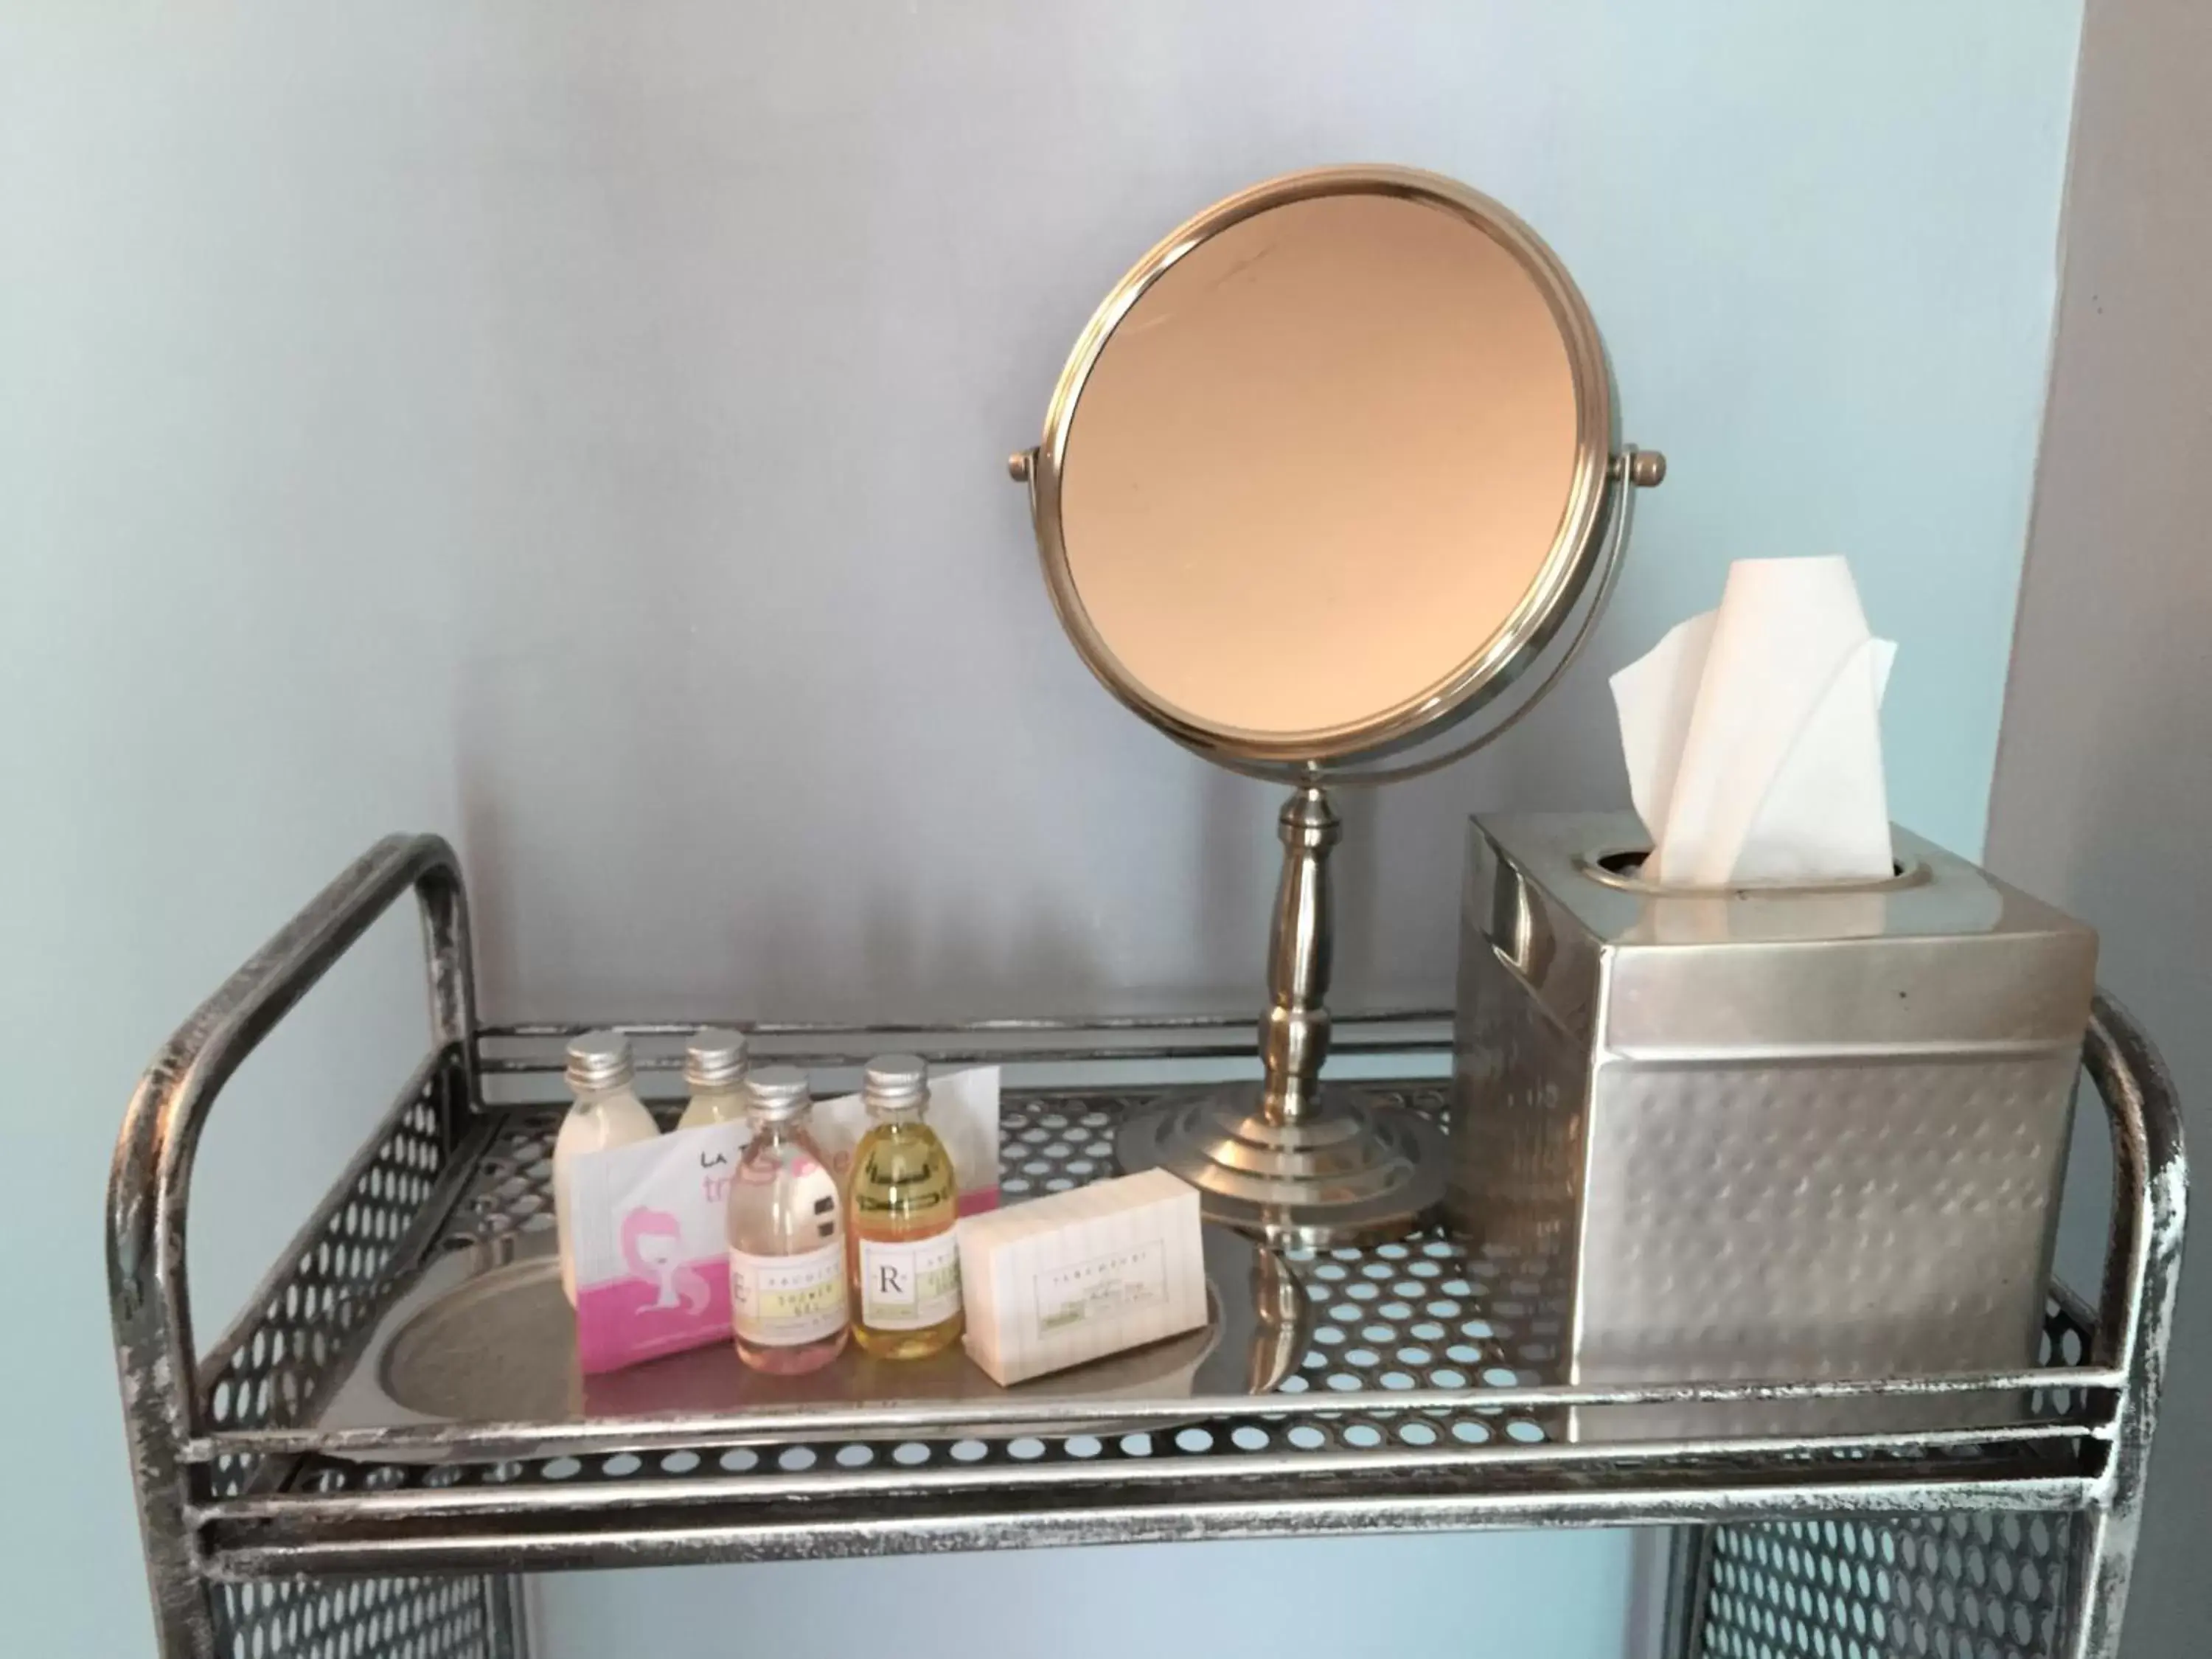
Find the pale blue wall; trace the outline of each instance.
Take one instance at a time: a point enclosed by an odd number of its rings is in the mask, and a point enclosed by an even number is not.
[[[2208,1150],[2212,1150],[2212,887],[2204,871],[2212,787],[2204,732],[2212,701],[2212,586],[2197,456],[2212,397],[2212,313],[2203,302],[2212,248],[2212,116],[2200,69],[2212,59],[2212,11],[2192,0],[2096,5],[2084,24],[2054,365],[1989,832],[1990,867],[2075,912],[2100,930],[2099,980],[2142,1021],[2172,1073],[2196,1175],[2191,1245],[2181,1282],[2125,1629],[2124,1659],[2198,1659],[2212,1626],[2212,1578],[2203,1569],[2212,1515],[2212,1273],[2205,1247]],[[2097,1284],[2112,1186],[2111,1133],[2102,1111],[2078,1119],[2058,1261],[2072,1285]]]
[[[1981,836],[2043,379],[2077,5],[2008,0],[1929,5],[1346,3],[814,4],[94,7],[0,0],[0,706],[10,769],[0,969],[9,1060],[0,1185],[10,1490],[65,1486],[58,1511],[0,1504],[11,1650],[105,1656],[141,1648],[145,1628],[106,1348],[97,1225],[106,1154],[130,1082],[167,1029],[348,855],[386,828],[441,827],[461,842],[480,900],[485,987],[495,1013],[950,1012],[1250,1000],[1272,871],[1271,801],[1173,751],[1093,688],[1054,629],[1000,458],[1033,436],[1059,359],[1097,295],[1163,228],[1227,190],[1290,167],[1371,157],[1437,167],[1502,197],[1552,240],[1585,288],[1613,350],[1630,436],[1674,457],[1593,661],[1497,756],[1353,811],[1340,974],[1348,1000],[1443,991],[1463,811],[1620,799],[1602,675],[1714,594],[1732,556],[1849,552],[1879,628],[1902,641],[1889,720],[1899,816],[1970,852]],[[1322,1576],[1398,1580],[1401,1648],[1485,1650],[1499,1607],[1533,1595],[1570,1613],[1505,1648],[1593,1658],[1617,1649],[1627,1590],[1620,1539],[1467,1540],[930,1563],[979,1602],[1141,1608],[1146,1648],[1173,1653],[1237,1630],[1217,1570],[1301,1599]],[[418,1020],[404,926],[224,1110],[204,1160],[202,1268],[210,1333],[362,1127]],[[556,1654],[615,1651],[614,1619],[653,1602],[665,1653],[721,1653],[740,1614],[771,1651],[789,1590],[835,1616],[925,1569],[858,1565],[557,1584]],[[1335,1626],[1299,1618],[1283,1641],[1317,1652]]]

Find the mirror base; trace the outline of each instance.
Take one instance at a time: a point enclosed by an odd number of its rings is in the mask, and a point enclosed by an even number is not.
[[[1127,1120],[1116,1136],[1116,1153],[1125,1172],[1165,1168],[1199,1189],[1202,1217],[1279,1247],[1325,1247],[1389,1241],[1431,1221],[1443,1206],[1447,1170],[1444,1136],[1426,1117],[1401,1108],[1369,1108],[1340,1091],[1323,1089],[1319,1110],[1291,1125],[1270,1123],[1261,1111],[1261,1085],[1232,1084],[1195,1097],[1182,1097]]]

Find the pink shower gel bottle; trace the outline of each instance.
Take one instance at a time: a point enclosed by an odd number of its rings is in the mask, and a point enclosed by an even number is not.
[[[732,1328],[739,1359],[756,1370],[786,1375],[811,1371],[834,1360],[846,1345],[849,1326],[842,1201],[836,1180],[806,1128],[811,1102],[805,1073],[787,1066],[752,1070],[744,1084],[753,1133],[729,1187],[726,1215]]]

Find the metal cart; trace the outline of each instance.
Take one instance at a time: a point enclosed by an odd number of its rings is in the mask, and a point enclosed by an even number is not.
[[[2100,1000],[2084,1060],[2111,1121],[2118,1172],[2103,1282],[2094,1310],[2054,1285],[2042,1368],[2007,1375],[1586,1389],[1548,1375],[1542,1262],[1469,1259],[1447,1237],[1424,1234],[1357,1251],[1291,1252],[1288,1264],[1320,1312],[1296,1369],[1274,1394],[1169,1401],[1051,1400],[1021,1406],[878,1405],[568,1425],[557,1437],[529,1423],[317,1427],[379,1318],[445,1251],[547,1225],[547,1158],[558,1117],[561,1026],[478,1024],[464,882],[452,848],[435,836],[391,836],[350,866],[185,1022],[147,1073],[127,1111],[111,1173],[107,1231],[114,1337],[161,1650],[172,1659],[522,1655],[517,1574],[553,1569],[1064,1544],[1491,1528],[1644,1525],[1674,1528],[1666,1645],[1670,1654],[1871,1659],[1877,1656],[2110,1656],[2116,1653],[2182,1249],[2185,1165],[2168,1078],[2127,1015]],[[191,1322],[185,1251],[193,1152],[212,1105],[241,1061],[384,909],[412,890],[425,921],[434,1044],[382,1121],[224,1334],[202,1356]],[[854,1065],[869,1039],[1007,1065],[1001,1184],[1012,1197],[1109,1174],[1115,1119],[1158,1091],[1131,1077],[1200,1073],[1251,1051],[1241,1019],[1004,1021],[946,1030],[757,1027],[757,1053],[826,1069]],[[1610,1439],[1580,1430],[1613,1407],[1731,1406],[1859,1396],[1955,1402],[1951,1426],[1804,1436]],[[1336,1052],[1399,1073],[1364,1085],[1440,1114],[1449,1053],[1443,1015],[1341,1018]],[[680,1028],[635,1025],[642,1043]]]

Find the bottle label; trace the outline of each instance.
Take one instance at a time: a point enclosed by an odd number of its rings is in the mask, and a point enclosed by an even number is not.
[[[732,1327],[738,1338],[757,1346],[798,1346],[834,1336],[847,1325],[848,1305],[842,1242],[834,1242],[803,1254],[772,1256],[756,1255],[734,1249],[730,1250],[730,1285]]]
[[[872,1330],[915,1330],[936,1326],[959,1312],[962,1304],[957,1249],[954,1231],[950,1229],[918,1240],[878,1241],[863,1237],[858,1242],[860,1285],[860,1322]]]

